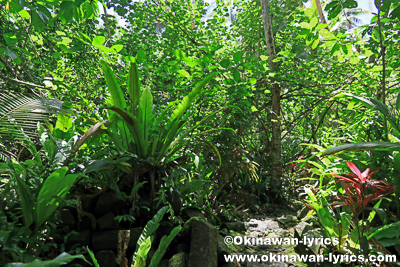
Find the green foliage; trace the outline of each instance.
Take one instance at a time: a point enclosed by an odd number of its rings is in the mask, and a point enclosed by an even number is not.
[[[139,267],[144,267],[146,264],[146,260],[148,252],[151,248],[152,238],[151,236],[154,232],[159,226],[159,223],[162,219],[165,213],[168,209],[168,207],[162,207],[157,213],[146,225],[141,235],[138,240],[135,252],[132,261],[132,266]],[[153,256],[149,266],[158,266],[161,259],[170,243],[174,238],[181,230],[181,226],[176,226],[171,232],[168,236],[163,236],[161,239],[160,244],[158,248]]]
[[[0,142],[3,143],[14,139],[23,140],[29,140],[38,136],[35,131],[39,122],[47,121],[52,114],[60,114],[68,112],[70,110],[63,105],[63,101],[52,99],[41,99],[33,95],[29,96],[29,95],[10,93],[12,94],[0,93]],[[3,159],[10,158],[0,147],[0,155],[2,155]]]
[[[166,251],[166,250],[171,242],[180,231],[181,230],[181,226],[178,226],[174,228],[168,236],[163,236],[160,241],[160,244],[158,248],[154,254],[149,266],[150,267],[154,267],[158,266],[162,258]]]
[[[92,260],[95,267],[100,267],[98,263],[96,258],[95,257],[94,253],[87,247],[86,248],[87,252],[88,250],[89,255]]]
[[[89,176],[80,180],[77,187],[89,190],[107,186],[116,191],[122,201],[134,201],[141,190],[149,190],[139,182],[150,176],[150,188],[159,178],[159,204],[164,203],[167,191],[176,190],[186,205],[212,207],[228,193],[240,189],[258,196],[263,202],[274,203],[291,202],[304,178],[314,183],[316,201],[312,201],[321,214],[334,211],[322,204],[329,201],[329,193],[338,191],[329,174],[341,172],[345,167],[344,159],[360,166],[378,170],[376,178],[398,186],[391,202],[383,202],[376,212],[382,219],[400,215],[400,180],[399,125],[399,30],[400,8],[395,0],[376,1],[371,21],[361,22],[366,12],[353,0],[321,2],[324,18],[320,18],[315,0],[309,7],[294,1],[270,1],[276,55],[274,72],[269,69],[264,30],[259,1],[215,2],[194,1],[156,2],[148,0],[133,2],[106,0],[102,6],[113,8],[113,13],[100,14],[98,4],[90,1],[32,2],[0,1],[0,86],[2,90],[0,110],[0,159],[6,162],[0,169],[13,173],[12,179],[5,173],[0,176],[0,194],[8,203],[23,203],[27,222],[35,222],[33,210],[43,184],[42,180],[65,165],[75,174],[84,172]],[[282,163],[286,172],[282,177],[271,177],[272,107],[272,84],[279,84],[281,109],[278,115],[281,126]],[[72,116],[58,116],[54,124],[51,120],[56,107],[77,110]],[[134,178],[136,187],[121,190],[125,176]],[[61,99],[64,103],[48,107],[45,99]],[[360,234],[352,227],[349,239],[357,243]],[[334,223],[339,229],[345,218],[335,214]],[[133,207],[127,214],[119,214],[119,219],[131,219]],[[47,120],[47,130],[36,124]],[[14,188],[24,200],[15,200]],[[393,236],[386,244],[396,242]],[[294,160],[298,165],[289,169]],[[49,201],[42,193],[41,200]],[[397,222],[384,220],[388,224]]]
[[[325,192],[320,191],[317,198],[309,188],[306,188],[305,191],[309,197],[308,202],[313,207],[325,233],[327,238],[331,238],[331,241],[335,239],[339,241],[339,249],[344,252],[344,246],[349,235],[350,231],[350,215],[342,213],[338,219],[335,214],[332,221],[332,216],[333,212],[324,196]]]
[[[136,256],[139,249],[143,242],[151,236],[159,226],[159,223],[162,219],[165,213],[168,209],[168,207],[163,207],[156,213],[152,219],[148,222],[147,223],[144,229],[137,242],[135,253],[133,257],[133,262],[137,261],[136,260]]]
[[[41,227],[54,212],[65,197],[76,179],[81,174],[70,174],[66,175],[68,169],[67,167],[63,167],[53,172],[44,182],[35,201],[33,200],[32,192],[25,183],[18,175],[16,171],[13,163],[9,162],[7,168],[4,163],[1,171],[11,171],[17,184],[19,193],[25,226],[28,228],[33,224],[34,224],[33,234],[36,234]]]
[[[197,84],[191,92],[172,110],[171,115],[167,118],[165,111],[156,117],[153,114],[153,98],[148,87],[141,92],[138,77],[138,72],[135,59],[132,59],[129,77],[129,90],[131,97],[131,107],[125,110],[128,105],[124,99],[123,93],[115,77],[107,63],[102,62],[102,66],[111,94],[111,101],[112,105],[111,110],[120,116],[116,118],[113,116],[120,133],[123,137],[122,147],[118,145],[117,146],[124,149],[131,148],[133,153],[137,154],[140,159],[148,159],[152,165],[157,165],[161,162],[167,163],[171,157],[189,141],[183,139],[195,130],[201,127],[204,122],[208,120],[213,113],[202,120],[181,136],[182,135],[186,121],[183,117],[197,97],[198,98],[206,84],[218,74],[216,73],[211,74]],[[193,136],[191,139],[197,138],[203,135],[214,131],[227,130],[226,128],[216,128],[218,129],[207,130]],[[119,143],[116,136],[110,135],[115,143]],[[127,135],[127,129],[131,135]],[[140,99],[134,98],[140,96]],[[165,122],[165,126],[161,125]]]

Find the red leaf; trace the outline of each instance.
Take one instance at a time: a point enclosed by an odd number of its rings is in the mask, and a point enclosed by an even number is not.
[[[350,161],[348,161],[347,164],[348,166],[353,172],[354,173],[359,177],[361,177],[361,173],[359,169],[355,166],[355,164]]]

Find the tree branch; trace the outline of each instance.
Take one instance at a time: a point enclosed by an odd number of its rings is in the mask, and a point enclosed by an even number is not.
[[[27,82],[16,79],[10,78],[0,75],[0,78],[6,81],[12,82],[20,84],[27,86],[31,86],[32,87],[44,89],[53,91],[53,90],[41,85],[39,85],[32,83]]]

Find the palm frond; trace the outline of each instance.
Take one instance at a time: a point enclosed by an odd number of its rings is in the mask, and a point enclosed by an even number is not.
[[[28,139],[31,137],[36,136],[36,131],[38,122],[43,122],[47,120],[51,114],[58,114],[70,111],[70,109],[63,107],[63,101],[52,99],[41,99],[33,95],[27,95],[18,93],[4,92],[0,92],[0,142],[4,140],[19,139]]]

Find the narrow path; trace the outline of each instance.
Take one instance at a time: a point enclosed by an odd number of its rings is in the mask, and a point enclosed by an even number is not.
[[[239,264],[235,263],[234,265],[230,264],[225,266],[258,267],[305,267],[307,264],[300,262],[285,261],[285,259],[279,258],[283,255],[294,256],[297,258],[298,253],[295,251],[296,245],[293,240],[295,240],[295,226],[299,223],[294,212],[288,211],[277,211],[274,213],[281,216],[274,216],[250,215],[250,220],[244,223],[247,229],[244,235],[240,234],[244,243],[244,238],[247,237],[247,244],[242,243],[241,245],[231,245],[235,250],[235,254],[257,256],[258,260],[257,262],[251,262],[248,260]],[[268,261],[262,262],[267,258],[264,256],[268,256]],[[236,240],[241,240],[238,236]],[[248,244],[253,241],[254,239],[254,243]],[[270,261],[272,255],[272,261]]]

